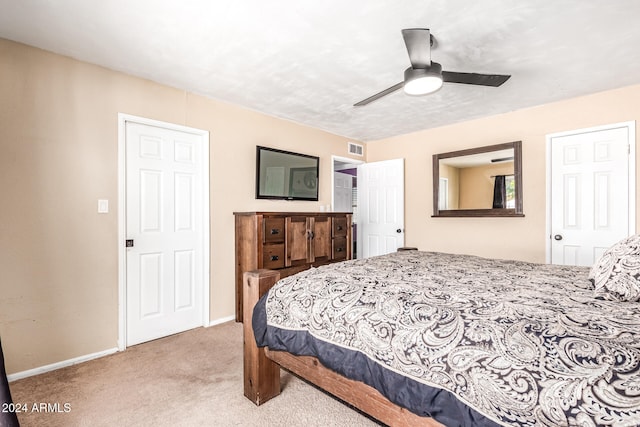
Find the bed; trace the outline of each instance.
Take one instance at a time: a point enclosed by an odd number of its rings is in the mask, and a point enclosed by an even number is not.
[[[245,276],[245,394],[258,405],[279,394],[279,366],[285,367],[389,425],[466,426],[635,426],[640,425],[640,305],[632,288],[626,295],[620,289],[621,274],[612,273],[612,254],[598,271],[589,268],[538,264],[422,251],[404,251],[382,256],[314,268],[278,281],[276,271],[254,271]],[[613,275],[617,282],[608,289],[597,285],[597,281]],[[638,275],[640,264],[629,267]]]

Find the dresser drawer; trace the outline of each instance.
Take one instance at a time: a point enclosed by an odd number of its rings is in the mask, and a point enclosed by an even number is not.
[[[347,234],[347,219],[343,217],[341,218],[333,218],[332,221],[332,235],[333,237],[342,236],[346,236]]]
[[[264,243],[273,243],[284,242],[285,237],[285,233],[284,229],[285,225],[285,218],[264,218]]]
[[[332,260],[341,260],[346,259],[347,255],[347,239],[343,237],[338,237],[333,239],[332,244]]]
[[[263,268],[268,269],[274,269],[283,268],[285,264],[284,248],[284,244],[264,244],[263,247]]]

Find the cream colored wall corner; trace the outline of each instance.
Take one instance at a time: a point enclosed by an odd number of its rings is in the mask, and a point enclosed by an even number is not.
[[[0,39],[0,178],[3,200],[0,218],[0,330],[8,373],[15,373],[88,355],[117,347],[118,332],[117,163],[118,130],[117,113],[124,113],[208,130],[210,134],[211,321],[234,315],[234,211],[263,210],[290,210],[313,211],[331,202],[331,155],[347,157],[347,139],[171,88],[5,40]],[[320,202],[295,202],[255,200],[255,148],[257,144],[320,156]],[[97,214],[97,199],[110,200],[110,213]]]
[[[404,157],[405,161],[405,193],[410,196],[405,199],[406,245],[428,250],[461,253],[538,262],[544,262],[546,247],[546,134],[635,120],[640,124],[640,85],[628,87],[476,120],[367,143],[367,162]],[[432,218],[432,154],[521,140],[523,153],[524,218]]]

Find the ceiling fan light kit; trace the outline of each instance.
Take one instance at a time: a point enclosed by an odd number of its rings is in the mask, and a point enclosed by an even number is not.
[[[510,78],[510,75],[484,74],[460,72],[442,71],[441,64],[431,61],[431,49],[435,47],[435,40],[429,29],[421,28],[402,29],[402,35],[409,55],[411,66],[404,73],[404,80],[355,104],[356,107],[363,106],[403,88],[406,94],[416,96],[431,94],[439,90],[444,82],[471,85],[497,87],[501,85]]]
[[[405,70],[404,75],[404,92],[409,95],[418,96],[433,93],[439,90],[443,86],[442,72],[442,68],[440,64],[432,62],[430,67],[426,68],[414,68],[410,67]]]

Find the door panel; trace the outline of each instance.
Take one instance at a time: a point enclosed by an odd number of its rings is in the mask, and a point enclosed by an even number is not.
[[[358,203],[358,238],[362,243],[362,248],[358,250],[358,258],[364,258],[388,253],[396,251],[398,247],[404,246],[404,159],[399,159],[364,164],[358,166],[358,190],[360,199]]]
[[[185,173],[175,173],[175,231],[193,231],[193,218],[195,214],[193,211],[195,194],[194,193],[194,175]]]
[[[174,282],[176,287],[175,296],[175,310],[187,310],[193,308],[195,304],[194,293],[196,272],[195,271],[195,259],[193,250],[175,251],[174,267],[175,265],[175,278]]]
[[[163,262],[161,253],[149,253],[140,255],[140,317],[145,318],[160,315],[162,311],[161,297],[162,293],[162,282],[163,278],[162,269]]]
[[[629,160],[629,129],[625,126],[593,131],[584,131],[551,138],[551,262],[556,264],[579,265],[589,266],[612,244],[633,232],[629,227],[630,203],[635,203],[635,197],[629,190],[630,165]]]
[[[161,231],[161,202],[162,180],[162,172],[157,170],[140,170],[140,187],[139,191],[140,197],[140,228],[142,232],[157,232]]]

